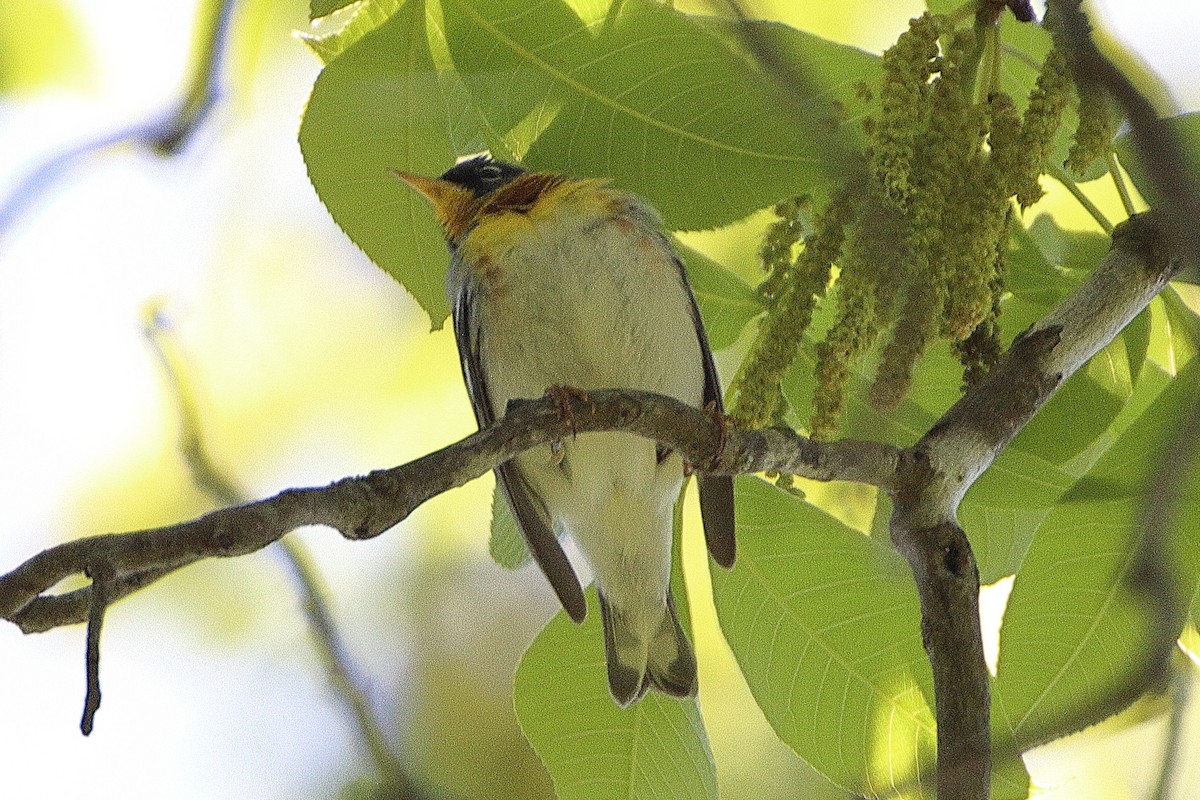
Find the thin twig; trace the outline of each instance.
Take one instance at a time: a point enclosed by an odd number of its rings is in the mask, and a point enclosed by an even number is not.
[[[108,591],[113,575],[112,567],[103,561],[99,561],[88,568],[87,573],[92,581],[92,589],[86,636],[85,659],[86,689],[83,715],[81,721],[81,731],[86,737],[93,731],[95,716],[101,704],[101,690],[99,674],[100,662],[100,644],[101,632],[109,601]]]
[[[1106,154],[1106,162],[1111,178],[1120,198],[1126,214],[1131,216],[1138,211],[1131,195],[1115,153],[1110,149]]]
[[[421,798],[421,792],[404,770],[369,702],[366,691],[354,677],[355,667],[327,601],[322,579],[306,550],[299,542],[282,538],[275,549],[296,584],[321,662],[334,693],[342,700],[354,718],[361,743],[370,755],[382,783],[406,798]],[[190,371],[160,307],[155,305],[148,312],[144,330],[148,340],[164,369],[168,382],[174,390],[180,426],[180,450],[197,486],[219,505],[229,506],[246,502],[248,496],[213,460],[206,443],[198,407],[196,390],[189,379]]]

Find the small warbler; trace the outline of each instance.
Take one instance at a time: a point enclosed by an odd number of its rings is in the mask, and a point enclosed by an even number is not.
[[[644,201],[601,180],[531,172],[484,155],[465,160],[436,179],[395,173],[429,200],[442,226],[452,256],[446,283],[463,374],[478,423],[485,427],[503,414],[510,399],[541,397],[549,388],[625,388],[653,391],[722,413],[721,392],[706,334],[682,263],[659,226],[658,214]],[[555,534],[571,534],[595,575],[602,616],[609,688],[622,707],[639,699],[650,686],[674,696],[694,696],[697,686],[695,653],[679,622],[670,593],[673,509],[686,473],[681,455],[632,433],[587,433],[521,454],[496,470],[497,481],[534,556],[570,617],[580,623],[587,612],[580,584]],[[699,476],[700,495],[708,548],[719,565],[731,567],[735,555],[732,478]]]

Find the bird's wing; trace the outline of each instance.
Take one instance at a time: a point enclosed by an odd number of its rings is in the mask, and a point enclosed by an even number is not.
[[[732,567],[736,556],[736,545],[734,515],[733,477],[729,476],[699,474],[697,478],[699,487],[702,518],[708,550],[718,564],[726,568]],[[721,389],[708,339],[695,297],[682,260],[676,254],[675,262],[690,303],[693,322],[700,345],[704,372],[703,404],[717,414],[723,416],[724,410]]]
[[[551,528],[540,500],[527,483],[515,461],[510,461],[495,469],[498,487],[504,496],[534,559],[548,580],[565,610],[575,622],[582,622],[586,614],[586,604],[578,578]],[[494,422],[495,418],[480,358],[481,335],[478,321],[472,312],[471,289],[469,285],[457,292],[452,310],[454,329],[464,379],[478,425],[482,428]]]

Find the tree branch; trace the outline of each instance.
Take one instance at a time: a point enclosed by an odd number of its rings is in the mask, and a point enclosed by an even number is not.
[[[62,579],[104,565],[113,572],[106,605],[195,560],[215,556],[237,556],[258,550],[300,525],[329,525],[351,539],[371,538],[394,526],[428,498],[473,479],[527,449],[584,432],[622,430],[655,439],[680,451],[697,470],[723,474],[776,471],[822,480],[852,480],[881,487],[893,496],[892,539],[911,565],[922,601],[924,639],[934,669],[939,741],[939,797],[986,797],[989,768],[987,674],[979,638],[977,569],[967,541],[955,520],[956,505],[969,486],[1066,378],[1111,339],[1162,288],[1174,269],[1152,215],[1146,214],[1117,229],[1112,249],[1075,293],[1017,339],[986,380],[971,389],[916,445],[904,451],[881,443],[859,441],[815,442],[784,428],[742,431],[672,398],[643,392],[608,390],[513,402],[501,420],[457,443],[402,466],[336,482],[327,487],[289,490],[269,499],[215,511],[195,520],[163,528],[77,540],[43,551],[0,579],[0,616],[31,632],[84,621],[93,607],[91,587],[58,596],[42,596]]]
[[[474,479],[526,449],[584,432],[621,430],[656,439],[682,452],[698,469],[729,474],[773,470],[822,480],[852,480],[889,488],[898,451],[887,444],[853,441],[815,443],[789,430],[737,431],[699,410],[666,396],[625,390],[598,390],[567,400],[545,398],[511,403],[505,418],[455,444],[401,466],[335,482],[327,487],[289,489],[272,498],[214,511],[190,522],[124,534],[110,534],[72,541],[43,551],[0,579],[0,615],[29,633],[84,621],[91,604],[90,587],[58,596],[41,596],[60,581],[103,562],[114,572],[109,601],[118,599],[176,569],[203,558],[237,556],[254,552],[302,525],[327,525],[351,540],[371,538],[394,526],[429,498]]]
[[[965,493],[1002,450],[1069,376],[1115,337],[1163,289],[1178,264],[1168,257],[1163,235],[1152,213],[1132,217],[1114,231],[1112,248],[1083,283],[1045,317],[1019,336],[987,377],[969,391],[912,447],[902,453],[893,494],[892,540],[911,565],[921,602],[923,640],[933,669],[938,737],[937,797],[987,800],[991,768],[989,677],[983,654],[978,607],[979,573],[968,540],[956,520],[957,505]]]

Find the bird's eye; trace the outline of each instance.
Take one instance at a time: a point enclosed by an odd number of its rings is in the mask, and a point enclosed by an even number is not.
[[[502,176],[502,171],[496,164],[485,164],[480,169],[480,177],[489,182],[496,182],[500,180]]]

